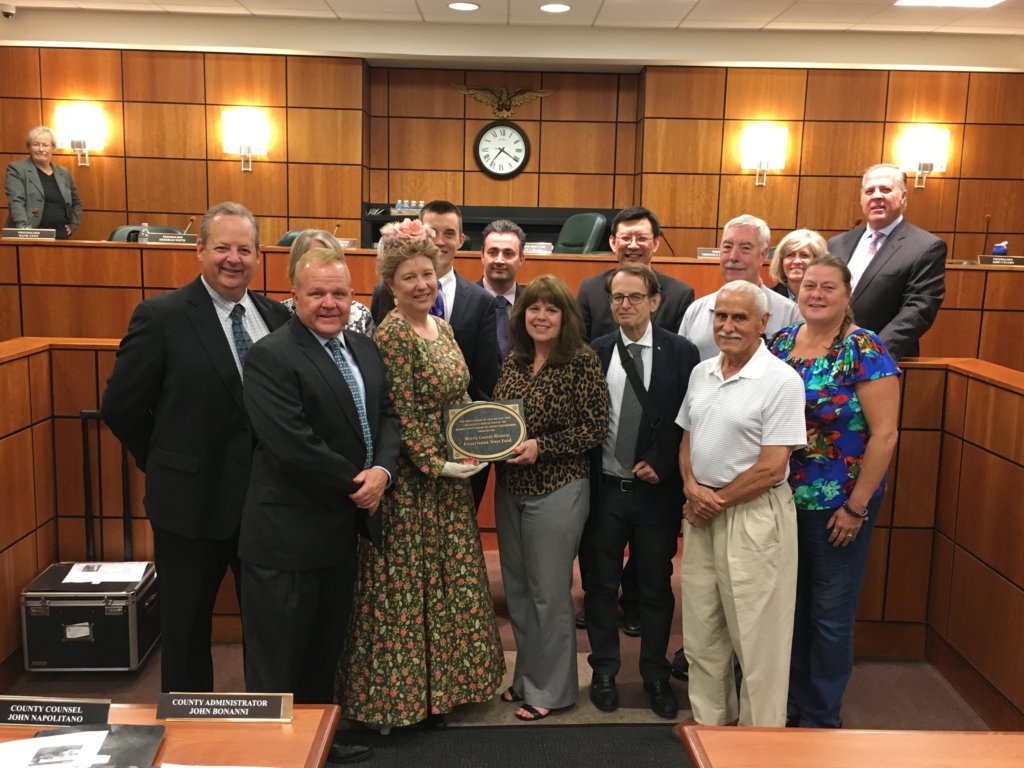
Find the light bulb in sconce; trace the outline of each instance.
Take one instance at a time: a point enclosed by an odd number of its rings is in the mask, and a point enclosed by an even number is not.
[[[269,151],[271,133],[269,119],[263,110],[251,107],[235,107],[223,110],[222,119],[223,150],[227,154],[237,154],[241,156],[241,171],[252,172],[252,156],[266,156]]]

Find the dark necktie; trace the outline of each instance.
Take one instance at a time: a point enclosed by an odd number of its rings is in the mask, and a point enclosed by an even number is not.
[[[251,338],[245,329],[243,323],[243,319],[245,312],[245,307],[240,304],[235,304],[230,314],[232,335],[234,344],[238,357],[240,367],[244,367],[245,359],[247,354],[253,343]]]
[[[635,462],[636,445],[642,413],[642,408],[631,383],[627,378],[625,383],[621,402],[615,448],[615,455],[622,467],[631,472]],[[644,375],[640,344],[630,344],[626,347],[631,356],[641,382]]]
[[[438,288],[435,300],[429,312],[432,315],[439,318],[444,319],[444,308],[443,295],[441,289],[440,283],[438,280]]]
[[[326,346],[343,377],[348,387],[356,407],[366,449],[366,456],[363,468],[367,468],[372,465],[373,449],[372,439],[364,401],[355,375],[341,350],[341,343],[335,338],[328,341]]]
[[[509,302],[505,296],[495,296],[496,312],[496,321],[497,339],[501,358],[504,359],[509,350],[510,340],[507,309]]]

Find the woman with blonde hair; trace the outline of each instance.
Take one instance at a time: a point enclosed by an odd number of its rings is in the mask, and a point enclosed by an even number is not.
[[[62,166],[51,163],[56,142],[53,132],[47,126],[36,126],[28,132],[25,141],[30,157],[9,163],[6,173],[5,186],[9,214],[4,227],[55,229],[56,239],[67,239],[78,226],[83,208],[71,173]]]
[[[807,229],[798,229],[787,234],[776,246],[769,267],[769,274],[776,284],[772,290],[796,302],[805,268],[812,259],[827,253],[827,246],[823,237],[815,231]]]

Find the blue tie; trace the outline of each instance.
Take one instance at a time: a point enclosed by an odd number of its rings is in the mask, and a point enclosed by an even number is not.
[[[364,468],[370,467],[372,463],[373,451],[373,445],[365,405],[356,377],[341,350],[341,343],[335,338],[328,341],[326,346],[343,377],[349,389],[356,407],[366,449],[366,456],[364,464]]]
[[[240,304],[235,304],[230,314],[232,335],[239,362],[240,367],[244,367],[245,359],[247,354],[253,343],[251,338],[245,329],[243,323],[243,317],[245,313],[245,307]]]
[[[444,319],[444,308],[443,297],[440,284],[438,280],[438,288],[435,300],[429,312],[432,315],[439,318]]]

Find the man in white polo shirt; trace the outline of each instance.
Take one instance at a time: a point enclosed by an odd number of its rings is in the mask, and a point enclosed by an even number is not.
[[[684,507],[685,533],[681,566],[684,647],[689,666],[689,700],[697,723],[715,725],[785,726],[797,567],[797,517],[787,478],[790,453],[806,444],[805,393],[800,375],[768,351],[761,338],[769,319],[766,295],[757,284],[737,279],[718,290],[713,311],[713,334],[721,354],[699,364],[693,371],[676,423],[684,429],[679,458],[687,501]],[[738,701],[734,681],[733,654],[744,672]]]

